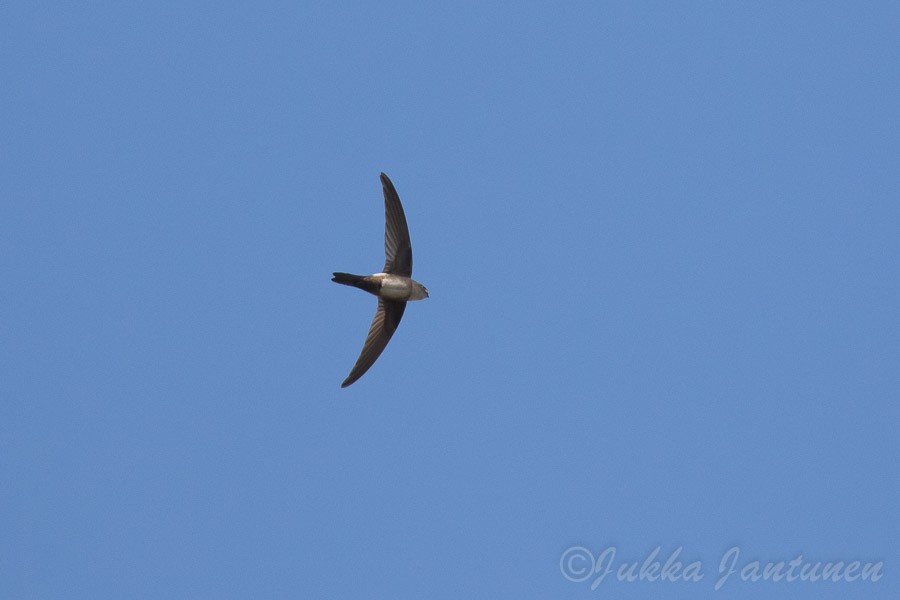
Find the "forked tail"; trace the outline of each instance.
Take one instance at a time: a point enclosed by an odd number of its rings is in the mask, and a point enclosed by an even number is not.
[[[334,272],[333,275],[332,281],[340,284],[358,287],[364,278],[363,276],[340,272]]]
[[[377,293],[378,286],[373,280],[366,276],[352,274],[339,272],[334,272],[333,275],[332,281],[341,284],[355,287],[371,293]]]

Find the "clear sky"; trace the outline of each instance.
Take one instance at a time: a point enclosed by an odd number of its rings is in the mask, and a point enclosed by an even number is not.
[[[214,2],[88,3],[7,2],[0,13],[0,598],[837,598],[900,598],[898,433],[900,382],[900,6],[896,2],[248,3]],[[376,306],[373,296],[330,282],[331,271],[376,272],[384,263],[381,170],[393,178],[409,218],[417,279],[429,287],[431,299],[411,304],[388,349],[369,372],[348,390],[339,388],[357,357]],[[829,582],[741,581],[741,570],[752,562],[792,561],[800,554],[805,562],[883,562],[881,580]],[[618,581],[618,566],[647,558],[657,546],[660,564],[679,548],[683,564],[700,561],[701,581]],[[733,547],[736,571],[717,592],[720,564]]]

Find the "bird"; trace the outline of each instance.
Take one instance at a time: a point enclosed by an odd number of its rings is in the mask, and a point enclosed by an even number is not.
[[[350,386],[366,373],[382,353],[400,323],[408,301],[422,300],[430,296],[425,286],[411,278],[413,263],[411,243],[405,214],[395,187],[386,174],[382,172],[380,178],[382,184],[385,204],[385,262],[381,272],[370,275],[358,275],[340,272],[333,272],[332,282],[359,288],[378,297],[378,306],[361,352],[349,375],[341,384],[341,389]]]

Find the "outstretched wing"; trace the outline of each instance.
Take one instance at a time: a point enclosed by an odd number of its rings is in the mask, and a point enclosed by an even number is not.
[[[386,261],[382,272],[410,277],[412,273],[412,254],[410,238],[406,218],[399,197],[391,181],[385,174],[381,173],[380,177],[382,182],[385,201],[386,224],[385,229],[385,247]]]
[[[378,298],[378,307],[359,358],[348,376],[341,385],[342,389],[349,386],[361,377],[373,365],[388,343],[402,318],[406,305],[406,301],[395,301]]]

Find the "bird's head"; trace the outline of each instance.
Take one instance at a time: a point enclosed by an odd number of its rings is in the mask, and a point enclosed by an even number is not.
[[[413,281],[413,289],[409,300],[419,300],[424,299],[430,297],[427,288],[423,285],[417,282]]]

